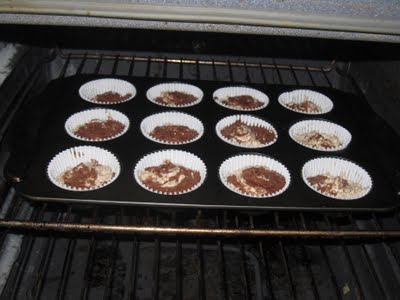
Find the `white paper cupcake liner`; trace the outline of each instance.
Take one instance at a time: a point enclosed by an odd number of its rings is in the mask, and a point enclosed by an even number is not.
[[[197,87],[193,85],[182,83],[165,83],[154,86],[147,91],[146,95],[148,100],[158,105],[168,107],[173,107],[177,108],[182,107],[188,107],[193,106],[201,102],[203,98],[203,94],[202,90]],[[181,105],[165,104],[157,102],[155,98],[162,96],[162,93],[167,92],[174,92],[174,91],[186,93],[194,96],[198,99],[188,104]]]
[[[204,132],[204,128],[202,122],[198,119],[188,114],[183,113],[179,112],[166,112],[154,114],[146,118],[142,121],[140,126],[142,134],[148,139],[158,143],[164,144],[175,145],[186,144],[191,143],[201,138]],[[186,126],[197,131],[198,136],[191,140],[186,142],[171,142],[163,141],[153,137],[149,134],[158,126],[162,126],[165,125],[177,125]]]
[[[185,151],[175,150],[169,149],[171,150],[164,150],[148,154],[141,159],[136,165],[134,169],[134,177],[136,181],[140,186],[149,191],[154,193],[168,195],[176,195],[188,193],[195,190],[202,185],[205,179],[207,171],[204,162],[200,158],[193,154]],[[148,167],[159,166],[163,164],[167,160],[171,161],[173,164],[182,166],[195,171],[199,171],[201,177],[200,182],[191,188],[185,191],[177,193],[168,193],[154,190],[146,186],[140,179],[140,173]]]
[[[289,130],[289,134],[292,139],[299,144],[307,148],[321,151],[330,152],[342,150],[346,148],[349,144],[352,138],[351,134],[348,130],[341,126],[331,122],[322,120],[307,120],[298,122],[292,126]],[[334,148],[313,147],[299,141],[296,138],[297,135],[308,133],[313,131],[316,131],[320,133],[328,134],[332,135],[336,135],[342,144],[341,146]]]
[[[338,158],[326,157],[321,158],[317,158],[309,161],[303,166],[302,171],[302,176],[303,180],[307,185],[311,189],[320,194],[330,198],[344,200],[353,200],[361,198],[365,196],[371,190],[372,186],[372,180],[368,172],[356,164],[350,161]],[[319,175],[327,174],[328,173],[333,176],[342,176],[348,180],[359,184],[366,189],[357,195],[353,195],[346,197],[339,198],[326,193],[322,193],[316,188],[308,182],[307,178]]]
[[[285,108],[299,113],[313,115],[317,115],[324,114],[330,112],[333,108],[333,102],[329,98],[322,94],[314,91],[308,90],[295,90],[291,92],[286,92],[280,95],[277,101]],[[287,107],[287,104],[291,102],[297,103],[301,103],[306,100],[308,100],[319,106],[322,110],[319,112],[306,112],[297,110]]]
[[[266,107],[269,103],[269,99],[267,95],[255,89],[250,88],[246,87],[224,87],[226,88],[221,88],[217,90],[213,93],[213,98],[216,103],[224,107],[232,110],[241,111],[255,111],[260,110]],[[239,96],[243,95],[247,95],[251,96],[259,101],[263,103],[263,105],[254,109],[245,109],[237,107],[230,106],[223,103],[223,101],[230,97]]]
[[[98,104],[103,105],[109,105],[121,103],[128,101],[135,97],[136,93],[136,89],[133,84],[123,80],[117,79],[105,78],[107,79],[100,79],[91,81],[81,86],[79,90],[79,94],[81,98],[89,102]],[[99,102],[95,100],[96,96],[110,91],[117,93],[123,96],[130,93],[131,95],[130,97],[124,100],[116,102],[115,101],[111,102]]]
[[[112,183],[119,176],[120,170],[120,165],[118,159],[113,154],[106,150],[101,148],[90,146],[80,146],[78,147],[74,147],[63,151],[56,155],[50,162],[47,169],[47,174],[52,183],[63,189],[71,191],[90,191],[99,189]],[[92,159],[97,160],[99,164],[110,167],[114,174],[112,179],[103,185],[90,188],[77,188],[65,185],[64,183],[58,181],[57,177],[69,169],[74,167],[82,163],[90,162]]]
[[[262,148],[267,147],[273,144],[277,141],[278,134],[274,127],[269,123],[259,118],[247,115],[234,115],[223,118],[216,125],[216,132],[219,138],[225,142],[232,145],[239,147],[246,148]],[[249,145],[241,144],[237,143],[232,140],[228,139],[222,135],[221,131],[226,127],[232,124],[239,119],[244,123],[250,126],[257,126],[266,128],[271,131],[273,131],[275,135],[275,139],[269,143],[261,145]]]
[[[286,167],[281,163],[276,160],[266,156],[254,154],[244,154],[235,156],[228,159],[223,162],[219,169],[219,173],[220,179],[225,186],[232,191],[236,193],[247,197],[256,198],[268,198],[276,196],[283,193],[288,187],[290,183],[291,179],[290,173]],[[283,188],[279,191],[268,195],[264,195],[258,196],[252,194],[244,193],[227,182],[227,178],[235,172],[241,170],[251,167],[255,167],[257,166],[265,167],[271,170],[275,171],[285,177],[285,184]]]
[[[70,117],[68,119],[65,124],[65,129],[68,134],[72,137],[76,139],[84,141],[97,142],[105,141],[114,139],[126,133],[129,127],[130,123],[128,118],[123,114],[115,110],[107,109],[91,109],[76,113]],[[82,137],[75,134],[77,128],[93,120],[99,120],[106,121],[110,118],[120,122],[126,127],[119,134],[112,136],[108,138],[96,139],[91,139]]]

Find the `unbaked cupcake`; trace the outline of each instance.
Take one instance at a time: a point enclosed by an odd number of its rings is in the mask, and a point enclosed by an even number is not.
[[[94,142],[104,141],[114,139],[124,134],[129,129],[129,119],[123,114],[117,111],[108,109],[92,109],[76,113],[67,120],[65,124],[65,129],[70,136],[78,140]]]
[[[239,111],[254,111],[259,110],[264,108],[268,105],[269,101],[268,96],[261,92],[255,89],[244,87],[226,87],[216,90],[213,94],[213,98],[216,103],[226,108]]]
[[[50,162],[47,169],[48,176],[52,183],[63,189],[74,191],[85,191],[96,190],[112,183],[118,176],[120,172],[120,165],[116,157],[108,151],[101,148],[89,146],[80,146],[65,150],[56,155]]]
[[[333,102],[329,98],[322,94],[314,91],[308,90],[295,90],[293,91],[284,93],[279,96],[278,101],[282,106],[288,109],[299,113],[316,115],[320,114],[324,114],[330,112],[333,107]]]
[[[305,147],[321,151],[337,151],[345,149],[349,144],[352,138],[350,132],[343,127],[332,122],[321,120],[304,120],[306,121],[301,121],[293,125],[289,130],[290,137],[296,142]]]
[[[200,120],[188,114],[177,112],[165,112],[163,113],[157,113],[146,118],[142,121],[140,126],[142,134],[147,138],[158,143],[176,145],[185,144],[193,142],[201,138],[204,132],[204,127]]]
[[[303,167],[302,174],[303,179],[307,186],[318,193],[331,198],[343,200],[355,200],[363,197],[372,189],[372,180],[368,172],[356,164],[350,161],[338,158],[326,157],[309,160]]]
[[[220,167],[219,171],[219,175],[222,182],[227,188],[236,193],[244,196],[256,198],[267,198],[276,196],[284,192],[288,187],[290,183],[290,173],[284,165],[272,158],[256,154],[244,154],[232,157],[224,161]]]
[[[234,115],[225,118],[219,121],[216,126],[217,135],[224,141],[232,145],[247,148],[260,148],[269,146],[276,142],[278,136],[277,132],[273,126],[267,122],[259,118],[247,115]]]
[[[152,102],[158,105],[170,107],[176,107],[176,108],[193,106],[201,102],[203,96],[203,92],[197,87],[193,85],[182,83],[162,83],[164,84],[159,84],[149,89],[146,94],[147,98]]]
[[[187,193],[195,190],[204,182],[206,174],[206,166],[200,158],[193,154],[188,152],[176,150],[164,150],[149,154],[142,158],[135,167],[134,172],[135,179],[138,184],[147,190],[155,193],[169,195],[175,195]]]
[[[105,105],[116,104],[128,101],[135,97],[136,93],[136,89],[133,84],[123,80],[106,78],[107,79],[100,79],[91,81],[87,83],[80,87],[79,92],[80,97],[89,102]]]

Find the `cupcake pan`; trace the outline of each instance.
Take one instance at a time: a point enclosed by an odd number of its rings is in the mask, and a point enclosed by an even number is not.
[[[198,119],[190,115],[184,113],[176,112],[166,112],[154,114],[146,118],[141,122],[140,127],[142,134],[148,139],[160,144],[179,145],[191,143],[201,138],[204,132],[204,128],[202,122]],[[168,125],[179,125],[186,126],[197,131],[198,132],[198,136],[192,140],[187,142],[168,142],[157,139],[149,134],[158,126]]]
[[[126,102],[130,100],[135,97],[136,93],[136,89],[132,83],[122,80],[109,78],[100,79],[91,81],[84,84],[80,87],[79,92],[80,97],[86,101],[101,105],[111,105]],[[99,102],[95,100],[95,97],[100,94],[102,94],[109,91],[116,92],[123,96],[129,93],[132,95],[128,98],[118,102]]]
[[[213,93],[213,98],[216,103],[228,109],[239,111],[256,111],[266,108],[269,103],[269,99],[267,95],[258,90],[252,88],[239,86],[237,87],[227,87],[221,88],[217,90]],[[249,95],[263,103],[263,105],[257,108],[253,109],[244,109],[227,105],[222,102],[229,97],[238,96],[242,95]]]
[[[267,122],[259,118],[253,116],[243,115],[234,115],[226,117],[218,122],[215,129],[217,134],[219,138],[227,143],[237,147],[248,148],[262,148],[267,147],[273,144],[277,141],[278,136],[277,132],[273,126]],[[269,130],[274,132],[276,137],[274,140],[269,143],[261,145],[248,145],[236,143],[232,140],[228,139],[222,135],[221,130],[240,119],[244,123],[251,126],[256,126],[263,127]]]
[[[68,119],[65,124],[65,129],[68,134],[72,137],[79,140],[83,141],[92,142],[98,142],[110,140],[114,139],[124,134],[128,130],[130,122],[128,118],[123,114],[115,110],[107,109],[92,109],[76,113],[70,117]],[[79,127],[92,120],[97,119],[95,120],[107,121],[109,118],[121,122],[125,127],[122,132],[114,136],[104,139],[97,139],[95,140],[82,137],[75,134],[75,130]]]
[[[344,149],[348,146],[350,142],[352,137],[350,132],[346,129],[341,126],[328,121],[320,120],[304,120],[306,121],[301,121],[293,125],[289,130],[289,134],[292,139],[296,142],[303,146],[308,148],[313,149],[320,151],[330,152],[339,151]],[[328,134],[332,135],[336,135],[342,144],[341,146],[334,148],[312,147],[304,143],[302,143],[298,140],[296,138],[297,135],[311,132],[316,131],[320,133]]]
[[[389,178],[379,164],[378,158],[385,155],[369,151],[372,142],[365,133],[365,124],[354,118],[360,109],[367,108],[366,103],[362,98],[327,88],[313,89],[331,99],[334,104],[334,109],[323,115],[324,120],[341,126],[351,133],[352,138],[347,147],[342,150],[329,153],[342,160],[351,161],[365,169],[373,180],[372,189],[364,196],[358,199],[348,201],[329,198],[314,191],[302,180],[302,169],[305,164],[328,153],[307,148],[290,139],[289,130],[294,124],[307,119],[307,115],[295,113],[281,106],[277,100],[280,94],[291,91],[290,87],[274,86],[252,85],[255,89],[266,93],[271,98],[268,106],[261,110],[251,112],[251,116],[263,120],[273,125],[279,136],[276,142],[268,147],[256,149],[236,147],[221,140],[216,133],[216,124],[221,120],[236,113],[216,104],[212,98],[214,91],[227,86],[224,82],[194,81],[189,83],[200,88],[204,93],[204,99],[196,105],[185,108],[185,113],[198,119],[204,127],[204,135],[195,142],[181,145],[167,145],[154,142],[145,137],[140,130],[140,125],[143,120],[156,114],[168,112],[169,108],[153,104],[146,97],[146,92],[152,87],[165,82],[155,78],[134,78],[138,93],[133,101],[129,101],[116,108],[130,120],[129,130],[114,140],[91,143],[115,155],[121,166],[120,174],[114,182],[98,190],[79,192],[62,189],[53,184],[47,175],[47,166],[56,154],[70,148],[90,144],[86,142],[71,138],[65,130],[65,121],[74,114],[93,108],[92,104],[80,98],[78,92],[80,86],[96,78],[92,76],[80,75],[54,81],[39,97],[49,108],[49,113],[38,122],[36,118],[30,121],[32,126],[21,125],[21,128],[32,129],[32,134],[39,133],[34,144],[29,144],[30,138],[17,139],[19,151],[10,150],[11,156],[5,171],[7,176],[17,176],[23,180],[14,186],[21,196],[36,201],[50,201],[107,204],[156,206],[161,207],[200,207],[251,210],[379,211],[388,210],[399,206],[398,196]],[[177,195],[164,195],[151,192],[140,186],[133,176],[134,169],[140,160],[150,154],[172,148],[193,154],[204,162],[207,172],[204,182],[196,189],[188,193]],[[290,172],[290,184],[284,192],[269,198],[256,198],[240,195],[226,188],[219,178],[219,167],[229,158],[245,153],[264,155],[279,162]],[[373,116],[369,116],[364,122],[374,122]],[[377,125],[380,134],[385,136],[385,132]],[[122,78],[127,82],[132,78]],[[38,113],[43,109],[37,106]],[[29,164],[22,164],[25,159]]]

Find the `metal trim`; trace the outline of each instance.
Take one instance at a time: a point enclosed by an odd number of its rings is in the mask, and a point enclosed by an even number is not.
[[[0,228],[16,230],[24,230],[45,231],[91,233],[106,233],[110,234],[114,233],[127,234],[156,234],[179,235],[186,236],[190,235],[201,236],[227,236],[232,237],[236,236],[279,237],[337,238],[379,238],[400,237],[400,230],[361,231],[353,230],[346,231],[340,230],[299,230],[255,229],[238,229],[204,228],[171,227],[149,226],[114,225],[98,224],[58,223],[60,222],[40,222],[12,220],[0,220]]]
[[[298,28],[311,29],[334,30],[349,32],[384,34],[400,34],[400,25],[398,20],[392,19],[383,19],[355,16],[351,15],[347,17],[335,14],[324,14],[297,12],[288,10],[266,9],[244,9],[225,7],[195,7],[187,6],[126,3],[112,3],[80,1],[69,2],[65,1],[30,1],[19,0],[15,1],[0,1],[0,12],[15,13],[84,16],[90,16],[133,19],[140,20],[184,22],[223,24],[231,24],[261,26],[272,26],[280,28]]]
[[[200,23],[164,21],[166,22],[143,20],[106,17],[84,16],[58,15],[29,14],[15,13],[5,13],[0,11],[0,24],[36,25],[59,26],[118,28],[130,28],[149,30],[147,29],[158,30],[172,30],[198,32],[217,32],[222,33],[262,35],[303,37],[329,39],[387,42],[392,43],[400,43],[400,35],[353,32],[346,32],[335,30],[305,29],[267,26],[244,25],[234,24],[217,24],[206,22]]]

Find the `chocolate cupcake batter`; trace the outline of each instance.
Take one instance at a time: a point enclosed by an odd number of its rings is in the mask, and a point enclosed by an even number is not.
[[[342,143],[336,135],[332,134],[321,133],[316,131],[312,131],[305,133],[296,135],[295,138],[297,141],[305,145],[310,147],[323,148],[328,149],[337,148],[342,145]]]
[[[107,120],[94,119],[76,128],[74,132],[76,135],[82,138],[86,138],[91,140],[95,140],[106,139],[117,135],[121,133],[125,129],[125,125],[120,122],[109,117]]]
[[[122,95],[117,92],[109,91],[106,92],[101,94],[96,95],[94,99],[96,101],[101,103],[108,102],[112,103],[115,102],[121,102],[126,100],[132,96],[132,94],[130,93],[125,94],[127,95]]]
[[[305,101],[299,103],[291,102],[287,103],[286,106],[291,109],[301,112],[317,113],[322,111],[321,107],[309,100],[305,100]]]
[[[199,134],[197,131],[186,126],[180,125],[164,124],[166,125],[155,127],[150,134],[152,137],[164,142],[172,142],[176,143],[181,142],[188,142],[196,138]]]
[[[355,197],[365,191],[366,188],[355,182],[349,180],[342,176],[333,176],[328,173],[327,174],[323,174],[307,178],[308,182],[317,189],[321,193],[325,194],[339,198],[344,198]]]
[[[222,101],[222,103],[228,106],[237,108],[246,109],[255,109],[261,107],[264,103],[255,98],[249,95],[240,95],[238,96],[232,96]]]
[[[280,191],[285,185],[286,181],[285,177],[280,174],[265,167],[255,166],[236,171],[231,175],[227,177],[227,182],[240,191],[254,196],[267,196]]]
[[[160,96],[156,98],[155,99],[156,102],[165,105],[178,106],[187,105],[192,103],[196,101],[198,98],[191,94],[183,92],[177,91],[169,91],[167,92],[162,92]]]
[[[188,190],[192,188],[199,183],[201,179],[200,172],[192,170],[182,166],[173,164],[170,160],[165,160],[160,166],[156,166],[148,167],[139,174],[139,178],[143,183],[144,185],[153,190],[157,191],[171,194],[176,193],[180,193]]]
[[[58,176],[57,180],[63,183],[68,186],[76,188],[89,188],[101,186],[105,184],[111,180],[115,175],[112,171],[111,167],[99,164],[97,160],[92,160],[86,163],[81,163],[74,167],[67,170],[59,176]]]
[[[237,144],[241,145],[254,146],[259,146],[267,144],[275,140],[277,135],[271,130],[267,128],[259,126],[252,125],[248,125],[239,119],[232,124],[226,127],[221,130],[221,134],[226,138]]]

